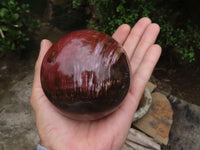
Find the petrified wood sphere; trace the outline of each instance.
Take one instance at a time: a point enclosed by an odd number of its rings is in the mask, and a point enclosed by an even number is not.
[[[118,108],[128,92],[130,84],[130,71],[128,59],[122,47],[111,37],[98,31],[90,30],[80,30],[68,34],[61,38],[52,45],[44,57],[41,68],[41,82],[44,92],[49,100],[63,113],[68,117],[78,120],[93,120],[101,118],[109,114]]]

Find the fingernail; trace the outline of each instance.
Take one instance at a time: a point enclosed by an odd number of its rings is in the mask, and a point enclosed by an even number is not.
[[[42,47],[43,39],[40,43],[40,49]]]
[[[44,41],[44,39],[43,39],[40,44],[40,49],[43,45]]]

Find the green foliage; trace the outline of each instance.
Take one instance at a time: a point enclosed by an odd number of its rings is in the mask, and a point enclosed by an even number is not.
[[[96,0],[91,1],[94,3],[98,12],[98,19],[96,23],[92,22],[90,22],[90,26],[96,29],[109,34],[113,34],[117,27],[122,24],[125,23],[132,25],[141,17],[145,17],[149,16],[150,12],[154,11],[154,9],[151,5],[151,2],[146,2],[143,0],[133,0],[135,1],[127,0],[115,0],[117,1],[108,0],[100,1]]]
[[[40,21],[33,18],[30,14],[29,4],[21,4],[15,0],[1,0],[0,3],[0,51],[1,53],[5,53],[11,51],[15,51],[20,53],[25,50],[30,40],[31,35],[36,29],[40,27]]]
[[[110,34],[114,33],[114,32],[118,26],[124,23],[126,23],[132,25],[140,18],[149,16],[151,12],[155,11],[155,9],[152,5],[152,3],[146,0],[100,0],[102,1],[94,0],[73,0],[73,5],[74,3],[76,7],[87,1],[88,3],[93,4],[94,4],[98,13],[98,17],[96,21],[97,22],[89,22],[91,28]]]
[[[179,57],[178,61],[180,62],[178,63],[191,63],[195,61],[199,56],[198,57],[198,52],[200,49],[200,31],[198,26],[194,24],[188,19],[184,19],[184,22],[177,26],[177,22],[174,23],[174,24],[170,21],[168,15],[173,16],[172,12],[166,9],[160,9],[160,17],[159,15],[155,15],[155,16],[151,14],[150,17],[152,16],[153,20],[157,21],[161,28],[161,32],[158,39],[158,43],[161,45],[168,55],[175,55]]]
[[[178,21],[174,23],[172,18],[177,12],[167,7],[163,7],[167,2],[162,1],[163,5],[158,2],[146,0],[100,0],[102,1],[96,0],[73,0],[74,7],[79,7],[83,4],[87,3],[89,5],[94,5],[97,12],[98,17],[94,19],[94,18],[89,21],[89,26],[91,29],[95,29],[106,33],[112,35],[118,26],[124,23],[128,24],[132,26],[142,17],[151,17],[152,21],[158,23],[162,29],[157,42],[162,46],[165,51],[174,51],[172,52],[167,52],[175,55],[179,55],[180,60],[178,60],[181,64],[184,60],[184,62],[188,62],[190,63],[194,61],[197,57],[196,52],[200,50],[200,32],[199,27],[192,24],[189,20],[184,18],[182,25],[176,25],[180,23]]]

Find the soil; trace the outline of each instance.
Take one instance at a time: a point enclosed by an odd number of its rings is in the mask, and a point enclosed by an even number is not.
[[[32,56],[28,56],[27,58],[23,58],[23,59],[15,55],[17,54],[13,53],[10,53],[10,54],[0,58],[0,94],[2,94],[7,90],[13,85],[24,78],[25,77],[32,71],[33,71],[35,63],[36,57],[36,51],[34,51],[30,53],[32,53]]]
[[[158,86],[158,89],[165,91],[166,91],[171,94],[190,103],[192,103],[200,106],[200,66],[196,64],[190,65],[189,65],[185,67],[181,65],[175,65],[172,67],[166,67],[166,63],[161,62],[163,63],[158,63],[157,67],[155,69],[153,74],[155,78],[154,81]]]

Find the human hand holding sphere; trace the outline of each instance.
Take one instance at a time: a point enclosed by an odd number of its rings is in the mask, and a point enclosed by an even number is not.
[[[150,19],[146,18],[141,18],[132,29],[127,25],[121,25],[113,35],[113,38],[120,43],[125,50],[129,59],[132,72],[130,77],[131,81],[129,90],[125,98],[118,109],[103,118],[96,120],[80,121],[68,118],[55,107],[47,98],[44,93],[41,85],[40,72],[42,61],[48,49],[53,45],[49,40],[43,40],[41,44],[41,50],[35,68],[35,74],[33,88],[31,98],[31,103],[36,115],[36,123],[41,142],[42,145],[50,149],[57,149],[61,150],[68,149],[104,149],[120,149],[127,135],[134,113],[136,110],[145,86],[157,62],[161,52],[161,47],[155,44],[154,43],[159,32],[159,25],[151,23]]]

